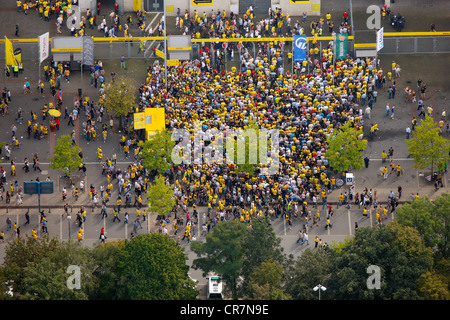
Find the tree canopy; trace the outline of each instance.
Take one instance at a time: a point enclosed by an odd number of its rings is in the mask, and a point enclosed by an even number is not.
[[[136,89],[133,84],[132,80],[122,76],[116,79],[112,82],[106,83],[105,88],[104,95],[104,99],[102,99],[103,104],[107,111],[111,113],[116,117],[120,119],[126,116],[130,113],[134,111],[137,106],[135,102],[135,95]]]
[[[437,249],[439,257],[449,258],[450,215],[450,193],[444,193],[432,201],[425,197],[422,197],[416,200],[407,202],[396,210],[396,220],[403,225],[417,229],[423,240],[428,247]]]
[[[57,143],[54,149],[54,156],[49,158],[50,160],[50,169],[56,169],[64,173],[69,177],[73,171],[81,166],[84,160],[80,156],[81,148],[75,144],[74,145],[70,135],[62,135],[57,141]]]
[[[405,141],[408,145],[409,154],[414,158],[415,166],[416,168],[425,169],[430,167],[433,174],[434,169],[443,170],[445,166],[450,160],[450,144],[449,140],[440,135],[438,126],[432,117],[426,115],[424,119],[415,128],[412,134],[412,138]]]
[[[161,216],[164,217],[168,215],[174,206],[176,202],[174,198],[174,190],[173,186],[166,184],[164,176],[160,175],[155,179],[155,183],[150,185],[148,188],[147,195],[149,203],[149,210],[157,213]]]
[[[144,300],[186,300],[195,299],[198,293],[194,282],[188,275],[189,268],[186,264],[187,256],[177,244],[167,236],[155,233],[140,235],[125,243],[125,246],[119,251],[118,268],[120,275],[120,285],[123,289],[124,295],[119,299]]]
[[[142,161],[143,166],[145,166],[149,171],[153,170],[157,170],[158,172],[163,173],[172,166],[171,154],[174,146],[175,142],[171,140],[170,132],[166,130],[162,130],[157,132],[153,135],[146,141],[140,141],[139,144],[140,150],[139,157]]]
[[[361,138],[363,134],[362,128],[358,128],[352,127],[350,121],[349,121],[342,125],[338,128],[328,137],[327,142],[328,146],[325,155],[329,162],[330,167],[335,170],[344,172],[348,171],[352,168],[359,170],[364,166],[363,155],[367,145],[367,140]]]

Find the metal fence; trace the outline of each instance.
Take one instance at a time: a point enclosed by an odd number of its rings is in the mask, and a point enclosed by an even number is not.
[[[384,37],[384,47],[378,54],[417,54],[450,53],[450,36],[413,36],[409,37]],[[164,52],[164,42],[155,40],[145,42],[143,50],[140,50],[140,41],[99,41],[95,42],[94,58],[97,60],[118,59],[124,55],[127,59],[156,58],[153,53],[153,47]],[[20,43],[14,43],[14,49],[22,48],[22,60],[38,60],[38,42],[28,43],[22,42]],[[228,69],[229,65],[236,65],[239,61],[239,48],[237,43],[228,42],[228,45],[233,52],[234,57],[230,59],[229,55],[225,55],[224,61]],[[250,54],[254,57],[260,49],[265,50],[267,42],[243,42],[243,48],[247,48]],[[203,45],[209,47],[214,61],[217,50],[223,50],[222,43],[208,42]],[[192,59],[198,58],[198,53],[203,44],[197,43],[192,43]],[[287,55],[288,51],[292,51],[292,42],[290,41],[285,43],[282,50],[283,56]],[[348,46],[349,53],[352,57],[353,49],[353,41],[350,40]],[[318,41],[324,47],[328,46],[329,40]],[[0,52],[4,52],[5,48],[5,44],[0,42]]]
[[[384,37],[384,47],[380,50],[379,54],[417,54],[446,53],[450,53],[450,37],[444,36],[430,37],[432,36],[423,37],[418,36],[414,37]]]

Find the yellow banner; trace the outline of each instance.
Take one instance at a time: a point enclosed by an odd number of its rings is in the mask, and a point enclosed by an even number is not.
[[[156,49],[155,54],[159,57],[163,59],[165,59],[165,57],[164,52],[160,51],[161,50]]]
[[[141,1],[139,0],[133,0],[133,10],[136,12],[140,10],[141,10]]]
[[[80,52],[83,50],[80,48],[53,48],[52,47],[51,52]]]
[[[188,51],[192,50],[192,47],[168,47],[167,50],[172,51],[181,51],[185,50]]]
[[[22,50],[20,48],[16,48],[18,49],[14,50],[14,56],[18,65],[20,66],[22,62],[21,57]]]
[[[5,37],[5,49],[6,65],[16,66],[18,64],[15,58],[14,53],[14,51],[12,41]]]

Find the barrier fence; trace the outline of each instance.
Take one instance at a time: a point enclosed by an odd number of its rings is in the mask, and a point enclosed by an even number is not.
[[[211,51],[214,64],[217,51],[224,52],[224,68],[228,69],[232,66],[239,67],[239,52],[247,49],[249,54],[254,57],[259,50],[266,50],[270,58],[270,50],[268,44],[283,44],[281,52],[285,59],[288,52],[292,52],[292,37],[279,38],[203,39],[192,39],[191,55],[193,59],[198,58],[200,49],[208,47]],[[396,33],[384,33],[384,47],[378,53],[379,55],[388,54],[419,54],[450,53],[450,32],[422,32]],[[94,55],[95,60],[119,59],[122,55],[129,59],[161,59],[154,54],[154,48],[164,52],[164,37],[105,38],[94,37],[95,46]],[[37,39],[12,39],[14,49],[21,48],[22,60],[37,60],[39,52],[38,43]],[[364,44],[354,44],[354,36],[348,36],[348,54],[353,57],[354,49],[363,47],[372,48],[376,45],[372,43]],[[314,40],[322,46],[326,48],[333,37],[308,37],[307,40],[309,44]],[[0,57],[4,56],[5,48],[4,39],[0,39]],[[145,46],[140,47],[142,41]]]

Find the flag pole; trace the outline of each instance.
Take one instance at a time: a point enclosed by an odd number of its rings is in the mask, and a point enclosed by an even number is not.
[[[168,83],[167,74],[168,76],[167,67],[167,32],[166,5],[166,1],[164,0],[163,4],[164,6],[164,24],[163,28],[164,36],[164,54],[165,70],[164,68],[165,76],[165,83],[166,91],[168,87]]]
[[[39,66],[38,75],[38,85],[40,85],[41,75],[41,53],[40,55],[41,51],[41,42],[38,36],[39,51],[38,49],[38,53]]]
[[[6,35],[5,38],[5,67],[4,71],[5,79],[5,89],[7,86],[7,64],[6,49]]]

